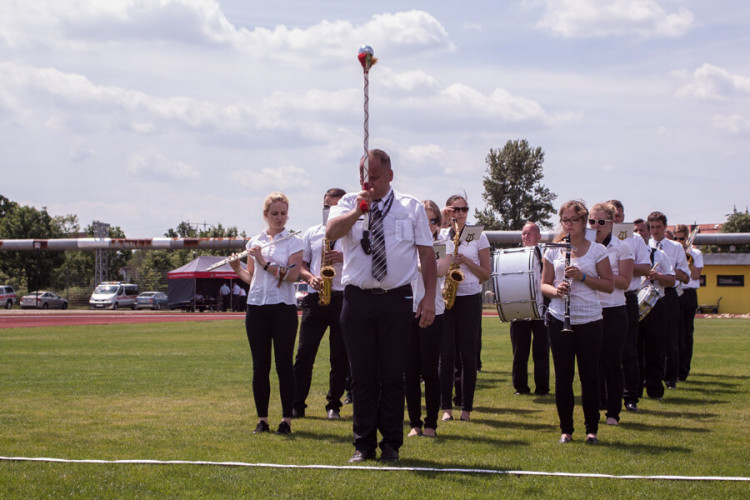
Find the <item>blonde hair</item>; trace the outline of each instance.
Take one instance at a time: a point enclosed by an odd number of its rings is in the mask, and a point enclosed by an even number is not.
[[[435,215],[435,217],[438,221],[437,226],[440,228],[442,224],[442,214],[440,209],[434,201],[430,200],[423,200],[422,204],[426,210],[432,211]],[[439,234],[439,229],[433,235],[433,239],[437,239],[437,235]]]
[[[265,217],[270,208],[270,205],[275,202],[283,202],[289,209],[289,201],[286,195],[281,192],[273,192],[266,197],[264,201],[264,207],[263,212]]]
[[[591,210],[592,212],[597,211],[602,211],[606,213],[609,218],[613,220],[617,213],[617,209],[613,203],[609,202],[601,202],[603,203],[598,203],[593,206]]]

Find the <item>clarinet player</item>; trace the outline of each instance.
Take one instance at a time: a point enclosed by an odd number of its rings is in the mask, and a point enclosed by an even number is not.
[[[555,371],[555,397],[561,432],[560,443],[570,443],[574,430],[573,420],[574,402],[573,386],[576,358],[582,390],[582,400],[587,444],[595,444],[599,442],[597,435],[599,419],[599,356],[602,339],[602,309],[597,292],[610,293],[614,290],[613,274],[605,247],[586,238],[587,209],[584,202],[573,200],[563,204],[559,211],[562,230],[555,240],[558,244],[569,234],[570,254],[570,263],[566,266],[566,248],[560,246],[547,248],[544,257],[541,288],[543,294],[551,299],[548,314],[550,344]],[[564,331],[569,319],[571,331]]]

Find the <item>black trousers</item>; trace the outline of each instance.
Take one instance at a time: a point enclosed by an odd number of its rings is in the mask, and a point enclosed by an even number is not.
[[[405,389],[407,409],[411,427],[421,428],[422,426],[437,429],[437,417],[440,405],[439,355],[443,331],[443,315],[437,315],[432,325],[426,328],[420,328],[418,319],[413,319],[409,340],[408,358],[405,374]],[[421,398],[422,394],[420,378],[424,381],[425,419],[421,420]]]
[[[632,403],[637,404],[642,390],[642,382],[638,352],[639,307],[638,306],[637,291],[634,291],[625,293],[626,301],[626,311],[628,323],[627,328],[627,332],[624,344],[622,364],[624,380],[623,387],[623,399],[625,404]]]
[[[270,395],[270,385],[271,353],[273,348],[276,369],[279,381],[279,391],[282,407],[282,417],[291,418],[294,398],[294,386],[293,355],[298,323],[296,306],[281,303],[261,306],[247,305],[245,325],[253,362],[252,389],[258,417],[267,417]]]
[[[385,443],[397,451],[403,443],[403,426],[405,395],[404,388],[404,375],[409,336],[413,315],[412,311],[413,299],[410,284],[380,295],[349,285],[345,288],[341,319],[342,332],[350,363],[353,398],[353,423],[354,445],[357,450],[367,453],[374,452],[377,446],[377,431],[382,434],[381,449]]]
[[[682,329],[679,346],[679,380],[686,380],[690,371],[693,350],[694,336],[694,318],[698,305],[697,290],[692,288],[685,288],[683,294],[680,298],[680,309],[682,321]]]
[[[667,332],[665,352],[666,357],[664,379],[667,383],[675,384],[679,375],[679,364],[680,360],[679,345],[682,329],[682,319],[680,311],[680,301],[675,288],[666,288],[664,300],[664,313],[666,320],[665,328]]]
[[[326,410],[339,410],[342,405],[341,398],[344,392],[348,367],[348,359],[341,332],[340,318],[343,301],[343,292],[332,292],[330,304],[324,307],[318,304],[319,293],[310,293],[302,301],[302,316],[300,326],[298,348],[294,364],[294,372],[296,385],[294,403],[294,408],[299,412],[303,412],[306,407],[306,399],[309,394],[314,364],[321,341],[327,329],[329,330],[329,357],[330,361],[329,388],[326,398]]]
[[[555,371],[555,399],[562,433],[570,434],[574,432],[573,416],[574,408],[574,393],[573,386],[576,361],[581,385],[581,397],[584,415],[584,422],[587,433],[597,433],[599,420],[599,357],[602,340],[602,320],[572,326],[572,333],[562,333],[563,323],[548,314],[549,336]]]
[[[619,417],[622,407],[624,379],[622,363],[624,348],[628,333],[628,320],[626,306],[603,308],[603,314],[602,327],[603,331],[600,355],[600,407],[605,407],[607,418],[614,418],[619,421]]]
[[[532,353],[534,368],[535,394],[549,394],[549,339],[547,329],[543,320],[513,320],[510,325],[510,336],[513,354],[512,371],[512,380],[515,390],[520,393],[529,393],[530,389],[528,385],[528,371],[527,367],[530,352]]]
[[[451,398],[453,393],[455,360],[457,355],[460,359],[460,384],[461,392],[460,397],[461,409],[465,411],[472,411],[477,374],[477,364],[478,332],[482,317],[482,309],[481,294],[465,296],[457,296],[452,309],[445,311],[443,339],[441,344],[440,361],[441,409],[452,409],[453,405]]]
[[[652,398],[661,398],[665,392],[663,384],[666,341],[667,334],[664,307],[664,301],[662,297],[654,306],[651,311],[639,324],[639,335],[638,354],[641,365],[642,387],[645,385],[647,395]],[[642,395],[642,388],[638,395]]]

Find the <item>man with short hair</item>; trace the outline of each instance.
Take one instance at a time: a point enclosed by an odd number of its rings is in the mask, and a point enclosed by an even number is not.
[[[648,244],[650,236],[648,224],[643,218],[638,218],[633,221],[634,227],[634,233],[639,235],[643,239],[644,243]]]
[[[547,329],[542,318],[535,320],[512,320],[510,324],[510,335],[513,355],[512,370],[512,382],[517,395],[530,393],[527,365],[530,351],[532,352],[534,367],[535,394],[540,395],[549,394],[549,343]],[[522,230],[522,243],[524,247],[535,247],[534,251],[539,252],[537,245],[541,239],[541,233],[539,227],[533,221],[527,221]],[[545,309],[550,300],[545,296],[544,301]],[[541,268],[541,254],[539,262]]]
[[[416,198],[396,192],[391,186],[393,175],[390,157],[383,150],[373,149],[360,162],[360,177],[362,191],[345,195],[331,210],[326,233],[329,239],[339,241],[344,254],[342,283],[345,287],[341,319],[341,326],[350,364],[353,387],[353,428],[355,452],[349,462],[359,462],[374,459],[378,445],[377,432],[382,433],[380,461],[391,462],[399,460],[399,449],[403,443],[403,424],[405,399],[404,376],[412,318],[417,317],[422,328],[431,325],[435,317],[436,266],[433,241],[424,207]],[[417,276],[418,256],[424,281],[425,294],[414,315],[411,284]]]

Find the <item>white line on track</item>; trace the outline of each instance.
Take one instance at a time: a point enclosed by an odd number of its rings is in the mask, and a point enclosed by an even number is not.
[[[352,466],[275,464],[234,462],[190,461],[175,460],[171,461],[153,460],[122,460],[70,459],[35,457],[0,457],[0,461],[51,462],[56,463],[102,464],[153,465],[189,465],[268,468],[293,469],[365,470],[372,471],[389,471],[470,474],[485,474],[531,476],[549,476],[610,479],[661,480],[680,481],[739,481],[750,482],[750,477],[653,475],[646,476],[634,475],[618,475],[586,473],[552,472],[480,469],[379,466]]]

